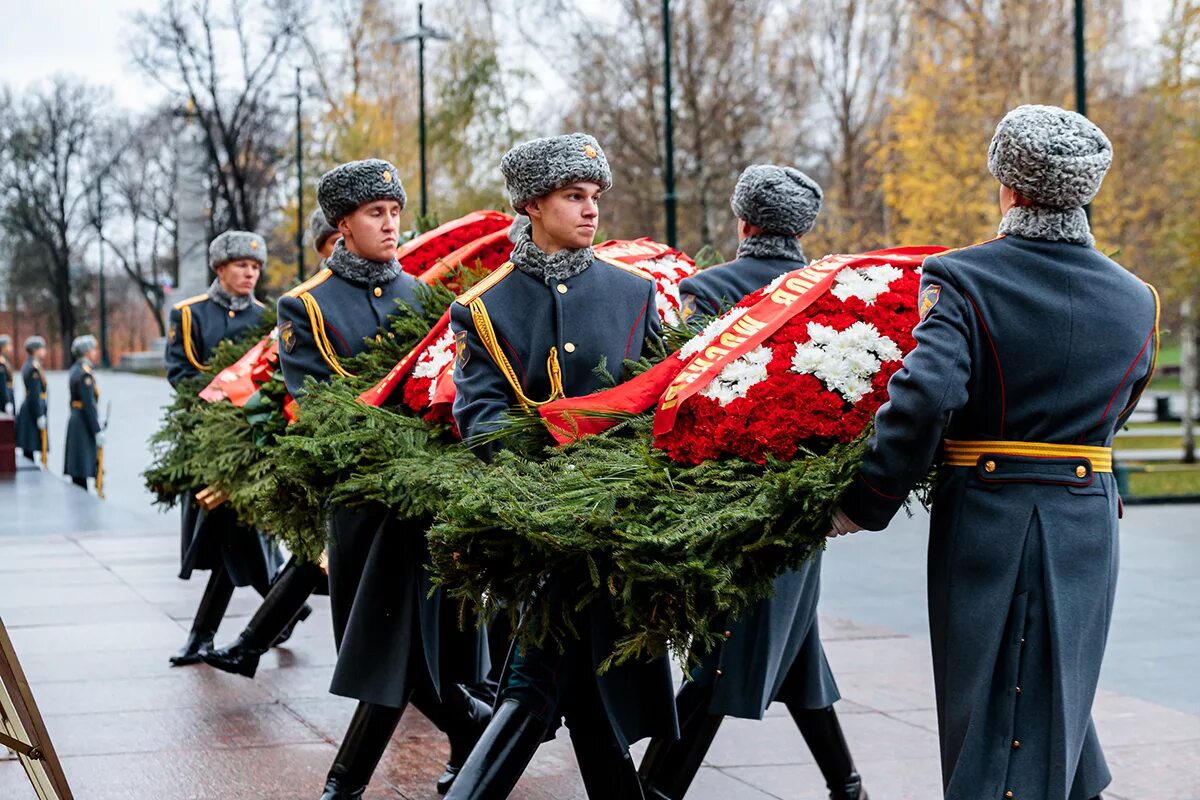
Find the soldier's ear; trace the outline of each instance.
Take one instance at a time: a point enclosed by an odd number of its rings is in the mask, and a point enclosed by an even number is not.
[[[540,207],[540,198],[529,201],[525,207],[526,214],[532,219],[541,220],[542,218],[542,210]]]

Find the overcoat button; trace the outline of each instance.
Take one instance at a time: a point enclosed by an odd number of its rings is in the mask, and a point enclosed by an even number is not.
[[[1012,743],[1012,748],[1015,749],[1019,749],[1021,745],[1020,744],[1019,740],[1014,740]]]
[[[730,639],[733,635],[731,630],[727,630],[724,632],[724,636],[726,639]]]
[[[996,468],[996,464],[993,460],[989,460],[984,463],[984,468],[985,472],[990,473],[994,472]]]
[[[564,344],[564,350],[568,353],[573,353],[577,347],[572,343],[568,342]]]
[[[1021,692],[1021,687],[1017,686],[1015,689],[1016,694],[1020,694]]]
[[[557,292],[561,294],[566,294],[568,291],[568,286],[562,282],[557,285]]]
[[[236,316],[236,312],[232,309],[228,311],[228,315],[231,319],[232,318]]]
[[[375,287],[373,291],[374,296],[377,297],[381,297],[383,292],[381,287]]]
[[[717,671],[716,669],[716,676],[719,677],[723,676],[723,670],[718,669]]]
[[[1005,792],[1005,798],[1009,798],[1010,800],[1014,796],[1012,791],[1011,790]]]
[[[1087,473],[1087,469],[1085,465],[1080,465],[1076,467],[1075,473],[1077,477],[1082,478],[1086,477]]]

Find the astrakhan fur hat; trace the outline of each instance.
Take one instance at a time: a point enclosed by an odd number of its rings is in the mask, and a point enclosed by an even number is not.
[[[528,203],[570,184],[583,181],[599,184],[603,193],[612,187],[612,174],[604,152],[594,137],[584,133],[572,133],[563,135],[537,139],[516,145],[501,160],[501,169],[513,209],[523,214]]]

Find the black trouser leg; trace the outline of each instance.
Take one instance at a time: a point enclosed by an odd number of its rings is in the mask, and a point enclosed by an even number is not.
[[[347,730],[329,773],[321,800],[360,800],[379,762],[404,711],[404,706],[397,708],[368,703],[360,702]]]
[[[832,706],[821,709],[807,709],[788,703],[788,709],[814,757],[826,781],[832,800],[867,800],[867,796],[855,767],[836,714]]]
[[[414,692],[411,702],[420,711],[440,730],[446,734],[450,743],[450,755],[443,773],[437,781],[437,792],[444,795],[454,782],[471,752],[486,728],[491,717],[491,707],[478,699],[460,683],[443,686],[440,700],[431,688]]]
[[[685,796],[699,769],[714,739],[723,720],[722,716],[710,714],[708,710],[712,695],[711,685],[685,682],[677,695],[676,704],[680,725],[680,739],[674,741],[661,739],[652,740],[641,763],[639,771],[647,797],[653,800],[680,800]]]
[[[76,486],[87,490],[88,486],[87,478],[76,477],[72,476],[72,483]]]
[[[214,636],[225,613],[234,590],[233,582],[223,567],[218,567],[213,569],[201,600],[186,644],[178,653],[170,658],[171,665],[178,666],[200,663],[203,654],[211,649]]]
[[[516,700],[508,699],[501,702],[480,739],[475,746],[449,791],[446,800],[502,800],[510,794],[547,733],[547,724]]]
[[[312,612],[304,603],[315,589],[318,581],[324,577],[318,565],[309,563],[298,564],[293,560],[282,571],[262,603],[235,642],[224,648],[209,652],[203,656],[205,662],[221,670],[250,677],[254,676],[261,656],[278,640],[287,629]]]

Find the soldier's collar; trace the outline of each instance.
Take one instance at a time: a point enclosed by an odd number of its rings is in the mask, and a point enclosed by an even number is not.
[[[324,266],[343,279],[360,284],[379,284],[391,282],[403,272],[398,259],[393,258],[388,262],[372,261],[349,251],[340,239],[332,253],[324,262]]]
[[[233,295],[225,290],[218,279],[214,279],[207,292],[209,299],[223,308],[234,311],[241,311],[250,307],[253,303],[253,295],[239,296]]]
[[[549,256],[532,241],[532,228],[527,226],[515,232],[514,247],[510,260],[522,272],[548,285],[577,276],[591,266],[595,257],[592,247],[559,250]]]
[[[1034,240],[1059,241],[1093,247],[1095,241],[1090,229],[1086,213],[1083,208],[1061,209],[1054,209],[1042,206],[1014,206],[1003,217],[998,230],[1000,235],[1011,235]]]
[[[740,242],[736,254],[737,258],[752,258],[786,260],[807,264],[807,260],[804,253],[799,239],[793,236],[770,234],[762,234],[748,237]]]

